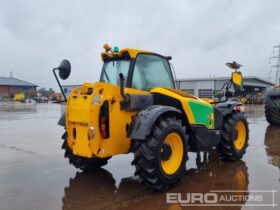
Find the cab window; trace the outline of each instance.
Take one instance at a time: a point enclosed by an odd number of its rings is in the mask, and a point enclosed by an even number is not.
[[[101,77],[100,81],[103,82],[109,83],[111,84],[120,85],[119,74],[121,73],[123,74],[125,79],[127,79],[127,77],[130,65],[130,61],[128,60],[119,60],[117,61],[113,61],[105,62],[103,66]]]
[[[156,55],[146,54],[141,54],[137,56],[132,79],[132,88],[149,91],[147,90],[150,90],[156,87],[163,87],[174,88],[173,78],[170,69],[168,61],[164,58],[160,57]]]

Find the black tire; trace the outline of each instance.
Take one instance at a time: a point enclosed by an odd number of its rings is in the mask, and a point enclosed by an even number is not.
[[[267,122],[272,125],[279,125],[280,127],[280,97],[276,98],[273,98],[269,96],[267,96],[265,102],[265,114]]]
[[[139,175],[146,183],[149,187],[155,190],[165,190],[170,186],[178,182],[182,176],[185,170],[185,166],[187,159],[187,153],[188,137],[185,133],[185,127],[183,127],[181,121],[174,118],[166,117],[168,118],[158,120],[155,124],[153,128],[150,136],[136,149],[135,153],[135,157],[133,161],[132,160],[132,165],[135,165],[136,169],[135,175]],[[180,144],[183,145],[182,150],[182,158],[181,162],[176,171],[172,174],[168,174],[163,170],[161,160],[163,160],[163,146],[166,146],[166,142],[164,145],[165,138],[172,133],[178,135],[180,140]],[[171,156],[173,151],[169,149],[170,154],[169,155],[169,159]]]
[[[220,144],[217,147],[217,149],[220,154],[224,159],[229,160],[234,160],[241,159],[246,152],[246,148],[248,147],[249,132],[247,119],[244,114],[243,114],[239,112],[233,112],[225,117],[223,125],[222,136]],[[235,140],[236,140],[238,135],[239,135],[235,128],[238,122],[242,122],[245,126],[245,130],[244,143],[241,148],[237,148],[235,145]]]
[[[94,171],[100,168],[108,163],[108,159],[111,159],[109,158],[98,158],[96,157],[92,158],[88,158],[75,155],[73,153],[70,147],[68,146],[67,141],[67,136],[66,132],[63,136],[64,141],[62,145],[62,149],[66,150],[65,151],[64,157],[69,159],[69,163],[79,169],[83,171]]]

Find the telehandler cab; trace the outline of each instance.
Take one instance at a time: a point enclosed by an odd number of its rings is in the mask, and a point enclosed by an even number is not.
[[[64,141],[62,147],[65,151],[65,157],[77,168],[83,170],[95,170],[107,164],[108,159],[115,155],[134,152],[134,159],[132,163],[136,168],[135,174],[139,175],[152,189],[163,190],[178,182],[182,176],[188,158],[187,153],[192,152],[207,151],[214,147],[225,160],[234,160],[242,158],[248,145],[248,124],[244,112],[244,105],[239,102],[227,101],[228,97],[233,96],[232,85],[236,91],[242,91],[242,75],[237,69],[241,66],[236,63],[227,63],[229,67],[234,69],[231,79],[224,85],[223,90],[214,91],[214,95],[226,99],[211,104],[190,94],[177,89],[170,66],[171,57],[166,57],[152,52],[129,48],[120,50],[116,47],[112,50],[110,46],[106,44],[104,46],[105,52],[101,53],[101,57],[104,63],[101,74],[100,81],[95,83],[85,83],[71,92],[67,99],[66,110],[59,120],[59,125],[64,126],[66,131],[62,137]],[[69,61],[64,60],[53,71],[60,87],[62,89],[56,74],[57,69],[61,79],[68,79],[71,67]]]

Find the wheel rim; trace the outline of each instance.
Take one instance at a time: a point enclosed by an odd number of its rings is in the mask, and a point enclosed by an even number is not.
[[[240,150],[244,147],[246,139],[246,130],[245,125],[243,121],[239,121],[236,125],[235,127],[235,131],[236,133],[234,141],[234,145],[236,149]]]
[[[171,175],[175,173],[179,168],[182,162],[184,149],[183,142],[180,136],[176,133],[169,133],[171,134],[167,135],[164,141],[163,145],[161,149],[161,155],[165,152],[166,148],[170,148],[168,150],[168,158],[164,157],[166,158],[161,157],[161,166],[163,170],[166,174]]]

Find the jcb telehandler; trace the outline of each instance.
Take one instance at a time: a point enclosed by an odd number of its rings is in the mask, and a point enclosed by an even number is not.
[[[69,163],[82,170],[95,170],[107,164],[108,159],[115,155],[134,152],[134,159],[132,163],[136,168],[136,172],[152,189],[163,190],[178,182],[182,176],[188,158],[187,153],[192,152],[206,151],[215,147],[223,158],[229,160],[240,159],[245,154],[248,143],[248,124],[244,112],[244,105],[239,102],[227,101],[227,98],[233,95],[233,88],[240,91],[243,85],[242,75],[237,69],[241,66],[236,63],[227,63],[229,67],[234,69],[231,80],[226,82],[222,90],[213,91],[215,95],[226,99],[211,104],[190,94],[177,89],[170,66],[171,57],[166,57],[152,52],[135,49],[125,49],[119,50],[116,46],[112,51],[111,46],[104,44],[105,51],[100,55],[104,63],[99,82],[93,83],[85,83],[71,92],[67,99],[66,111],[59,121],[59,125],[64,126],[66,131],[62,137],[64,141],[62,147],[65,151],[65,157],[69,159]],[[61,79],[67,79],[71,69],[69,61],[63,60],[59,66],[53,70],[55,76],[62,91],[62,89],[56,74],[57,69]]]

